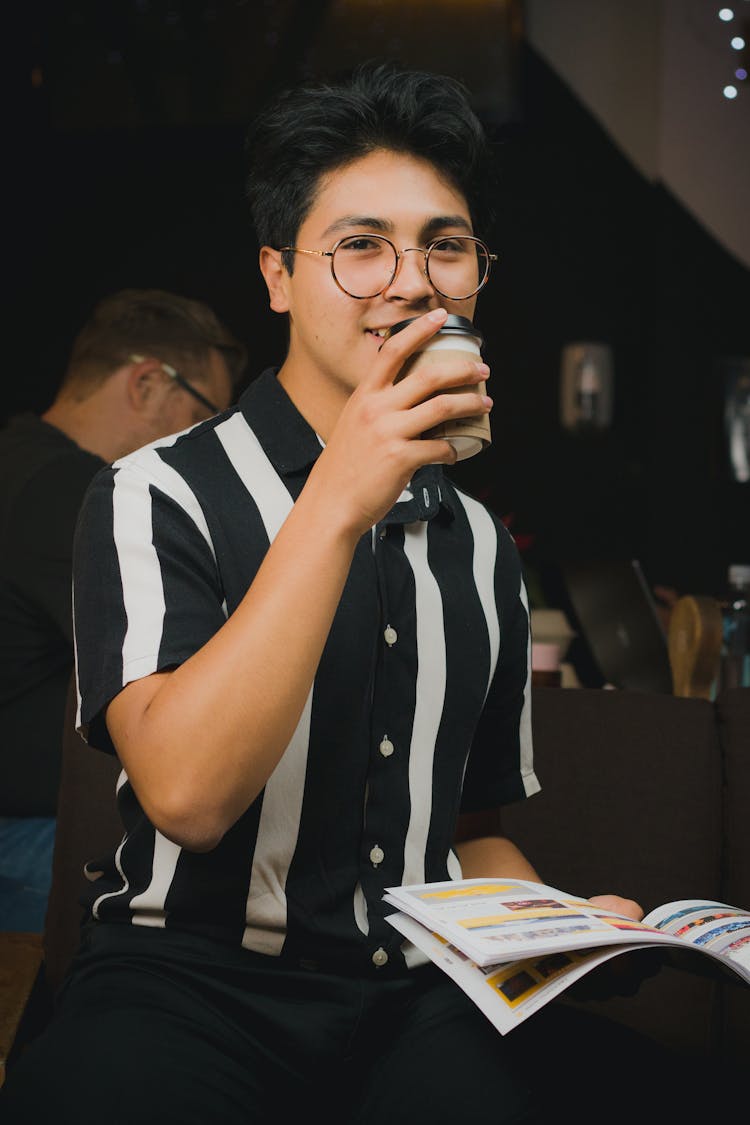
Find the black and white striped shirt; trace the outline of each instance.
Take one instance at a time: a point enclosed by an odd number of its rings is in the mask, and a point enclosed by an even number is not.
[[[436,465],[420,469],[390,514],[360,541],[304,711],[292,739],[261,794],[211,853],[191,854],[161,835],[147,820],[124,773],[118,784],[118,802],[126,834],[114,855],[87,865],[97,875],[87,900],[95,919],[182,929],[272,955],[358,968],[404,968],[401,936],[384,920],[383,888],[389,885],[456,878],[461,870],[451,847],[459,811],[491,808],[537,791],[531,753],[528,613],[518,554],[506,527],[475,500],[457,490]],[[74,593],[80,729],[92,744],[112,750],[101,712],[125,684],[180,663],[201,648],[239,604],[321,451],[321,443],[269,370],[247,389],[236,409],[140,450],[100,473],[87,493],[76,535]],[[238,694],[252,668],[234,669]]]

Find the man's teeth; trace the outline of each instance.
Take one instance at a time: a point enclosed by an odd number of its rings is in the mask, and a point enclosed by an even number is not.
[[[380,337],[385,337],[387,329],[383,328],[384,329],[368,329],[367,331],[370,333]]]

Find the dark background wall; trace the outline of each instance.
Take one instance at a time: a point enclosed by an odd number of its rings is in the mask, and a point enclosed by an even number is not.
[[[494,443],[488,452],[453,469],[455,477],[508,521],[523,549],[537,595],[555,601],[557,563],[568,556],[640,557],[649,580],[692,592],[721,593],[728,562],[750,560],[750,485],[731,481],[722,426],[723,389],[718,364],[722,355],[750,355],[750,275],[664,190],[641,176],[569,90],[522,38],[518,5],[488,5],[487,48],[473,65],[453,51],[499,150],[503,170],[496,230],[484,233],[501,259],[477,310],[492,371]],[[18,14],[10,41],[21,95],[8,139],[13,199],[7,213],[10,287],[1,422],[14,411],[47,407],[65,364],[72,337],[100,297],[124,286],[158,286],[205,299],[249,346],[251,377],[283,355],[284,325],[268,311],[242,191],[244,126],[255,106],[274,87],[316,71],[315,43],[329,42],[332,5],[320,0],[219,4],[114,0],[106,5],[69,1],[55,4],[31,3]],[[602,340],[613,348],[617,385],[612,429],[597,437],[572,436],[559,425],[559,370],[562,345],[579,339]],[[376,41],[403,57],[404,47],[375,26],[377,14],[345,43],[347,59],[369,56]]]

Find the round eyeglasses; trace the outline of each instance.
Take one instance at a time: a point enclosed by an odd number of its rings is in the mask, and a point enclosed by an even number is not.
[[[402,257],[411,250],[424,256],[424,274],[435,291],[449,300],[464,300],[475,295],[489,278],[491,263],[498,259],[479,238],[472,236],[449,236],[434,240],[426,248],[414,247],[399,251],[387,237],[375,234],[357,234],[339,239],[330,251],[309,250],[291,246],[280,247],[281,252],[297,253],[330,258],[332,276],[338,287],[354,299],[367,299],[380,295],[392,284],[397,275]]]

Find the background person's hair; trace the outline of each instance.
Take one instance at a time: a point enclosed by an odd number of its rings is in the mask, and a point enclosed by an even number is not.
[[[377,149],[388,149],[426,159],[466,197],[477,235],[486,237],[494,217],[492,203],[496,182],[494,155],[488,138],[470,103],[468,90],[453,78],[421,71],[401,70],[396,64],[373,61],[361,64],[345,82],[305,84],[283,92],[262,109],[248,129],[245,147],[248,170],[246,192],[259,245],[278,247],[294,244],[300,226],[312,205],[322,176]],[[288,254],[284,263],[290,273],[294,255]]]
[[[200,380],[205,375],[211,348],[221,354],[228,368],[234,390],[238,387],[246,365],[246,349],[221,322],[212,309],[203,302],[158,289],[124,289],[101,300],[75,338],[61,388],[61,392],[86,397],[118,367],[128,363],[132,354],[148,355],[170,364],[187,377]]]

